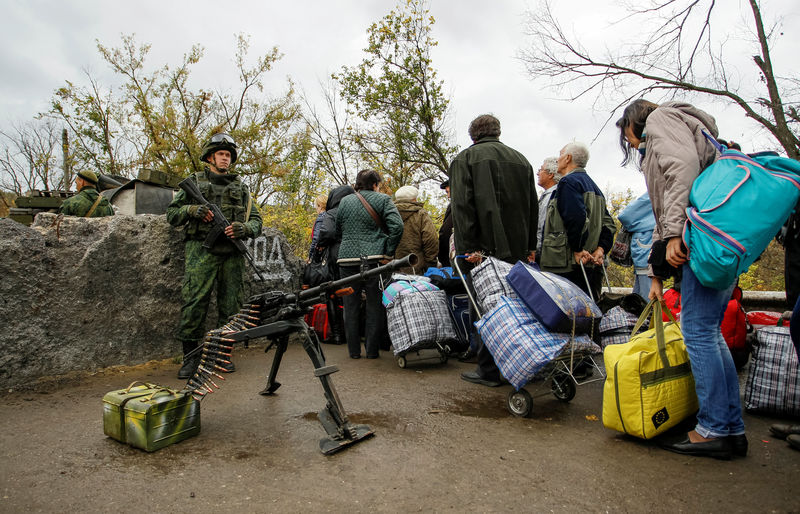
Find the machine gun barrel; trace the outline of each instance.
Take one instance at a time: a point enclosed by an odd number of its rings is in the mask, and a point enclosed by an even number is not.
[[[231,224],[226,218],[219,207],[205,199],[197,185],[191,178],[187,178],[179,183],[179,187],[191,198],[196,202],[205,206],[213,212],[212,227],[207,238],[203,243],[203,247],[210,248],[218,237],[226,237],[223,230]],[[244,255],[261,281],[266,281],[260,273],[250,253],[242,240],[233,238],[227,238],[237,250]]]

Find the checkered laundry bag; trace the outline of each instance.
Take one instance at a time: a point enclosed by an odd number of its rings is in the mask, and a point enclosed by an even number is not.
[[[438,290],[424,290],[400,295],[391,303],[387,307],[388,328],[395,356],[417,347],[422,348],[457,341],[457,336],[447,305],[447,299],[445,291]]]
[[[436,290],[440,289],[428,281],[416,280],[397,280],[388,285],[384,290],[382,296],[382,302],[385,308],[394,301],[397,297],[405,294],[431,290]]]
[[[493,257],[488,257],[478,266],[471,271],[471,275],[478,304],[482,313],[486,313],[492,310],[497,304],[501,295],[511,298],[517,298],[517,295],[508,283],[506,278],[513,265]]]
[[[766,327],[757,330],[744,397],[746,409],[784,416],[800,417],[800,367],[795,349],[791,340],[788,327]]]
[[[610,309],[604,314],[599,326],[600,340],[601,345],[604,349],[607,345],[627,343],[630,339],[632,330],[635,326],[638,319],[637,316],[627,311],[620,306],[617,306]],[[649,318],[643,324],[639,332],[645,331],[649,326]]]
[[[564,351],[569,351],[570,334],[549,332],[545,326],[538,321],[521,300],[501,296],[496,307],[480,319],[476,324],[480,335],[493,357],[503,376],[518,390],[524,386],[548,363]],[[600,352],[600,348],[586,335],[575,336],[573,346],[574,352]]]

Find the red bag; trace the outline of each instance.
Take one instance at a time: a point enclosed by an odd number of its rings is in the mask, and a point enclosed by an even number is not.
[[[762,328],[766,326],[789,326],[789,319],[781,319],[782,313],[780,312],[764,311],[752,311],[746,313],[747,321],[756,329]]]
[[[679,320],[681,308],[681,297],[679,292],[671,288],[663,293],[664,303],[665,307],[672,313],[676,320]],[[663,312],[662,317],[664,322],[669,322],[670,320],[666,312]]]
[[[330,331],[330,326],[326,304],[320,303],[312,306],[312,311],[306,314],[304,318],[306,324],[313,329],[321,340],[326,340]]]

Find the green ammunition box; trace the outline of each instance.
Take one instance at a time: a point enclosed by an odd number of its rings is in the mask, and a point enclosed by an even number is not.
[[[158,390],[158,386],[154,384],[135,382],[125,389],[111,391],[103,397],[103,424],[104,434],[123,443],[126,442],[125,421],[125,413],[124,408],[126,403],[132,399],[149,395]]]
[[[174,188],[179,188],[178,184],[183,178],[179,176],[161,171],[144,168],[139,171],[137,178],[141,181],[163,186]]]
[[[133,446],[151,452],[196,435],[200,433],[200,403],[187,391],[176,391],[161,387],[147,395],[134,397],[124,404],[125,428],[125,442]]]

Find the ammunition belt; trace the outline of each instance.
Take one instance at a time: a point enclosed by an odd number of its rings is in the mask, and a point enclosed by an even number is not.
[[[226,324],[220,328],[208,331],[200,348],[202,352],[197,370],[187,383],[183,390],[190,392],[197,401],[202,400],[207,394],[211,394],[220,387],[213,379],[226,380],[218,371],[225,371],[221,364],[229,364],[233,349],[234,340],[230,338],[231,335],[246,329],[258,326],[255,322],[260,321],[260,306],[256,304],[245,304],[238,313],[229,318]]]

